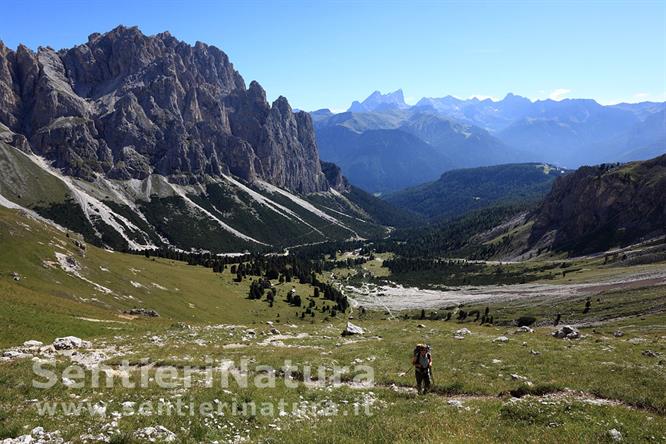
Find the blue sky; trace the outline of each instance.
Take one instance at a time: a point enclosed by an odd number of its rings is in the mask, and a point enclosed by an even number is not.
[[[609,104],[621,101],[666,100],[666,1],[512,1],[508,2],[386,1],[140,1],[4,1],[0,9],[0,39],[13,49],[21,42],[32,48],[50,46],[57,49],[85,42],[89,33],[108,31],[119,24],[139,26],[146,35],[168,30],[177,38],[192,43],[198,40],[223,48],[247,82],[256,78],[267,91],[270,100],[284,94],[294,107],[309,110],[326,107],[338,110],[347,108],[353,99],[362,99],[375,90],[386,92],[402,88],[409,103],[424,97],[439,97],[449,94],[463,98],[472,96],[501,98],[508,92],[536,98],[587,97]]]

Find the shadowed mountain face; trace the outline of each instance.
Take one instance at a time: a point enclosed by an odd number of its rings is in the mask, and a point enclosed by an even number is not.
[[[529,242],[533,243],[553,232],[553,248],[578,253],[601,251],[613,246],[624,245],[646,237],[666,234],[666,154],[648,161],[634,162],[619,166],[607,165],[581,168],[571,174],[557,179],[538,210]]]
[[[0,43],[0,122],[14,133],[14,144],[50,159],[68,175],[91,179],[98,173],[114,179],[144,179],[153,173],[169,176],[171,180],[182,184],[197,182],[207,176],[216,177],[230,173],[249,181],[259,178],[272,184],[300,192],[322,191],[329,188],[320,166],[312,123],[308,113],[293,113],[286,99],[280,96],[271,106],[266,100],[265,92],[257,82],[252,82],[248,88],[225,54],[215,47],[198,42],[193,46],[177,40],[168,33],[145,37],[137,28],[119,27],[105,34],[92,34],[85,44],[59,51],[41,47],[36,53],[21,45],[13,52]]]

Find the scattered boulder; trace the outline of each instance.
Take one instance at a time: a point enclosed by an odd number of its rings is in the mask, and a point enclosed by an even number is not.
[[[31,431],[31,435],[35,435],[39,436],[44,435],[45,432],[43,427],[38,427],[40,426],[33,428]]]
[[[534,384],[526,377],[521,375],[515,374],[510,374],[511,380],[518,381],[522,382],[525,386],[532,387]]]
[[[25,444],[32,443],[39,444],[43,443],[56,444],[61,444],[65,442],[63,438],[60,435],[60,431],[46,432],[43,427],[36,427],[31,430],[30,434],[22,435],[15,438],[7,438],[3,440],[0,440],[0,444]]]
[[[134,435],[137,439],[146,440],[152,442],[158,441],[167,442],[175,442],[177,438],[175,433],[174,433],[159,424],[158,426],[152,427],[148,427],[137,430]]]
[[[10,360],[14,359],[29,358],[33,357],[33,355],[19,351],[15,350],[8,350],[4,352],[3,353],[2,357]]]
[[[83,340],[77,337],[73,336],[68,336],[66,337],[56,338],[52,345],[56,350],[69,350],[83,348],[88,348],[92,347],[91,342]]]
[[[137,316],[154,317],[160,317],[159,313],[156,311],[152,309],[140,308],[134,308],[123,312],[126,314]]]
[[[521,333],[534,333],[534,331],[531,327],[525,326],[521,326],[514,332],[518,334]]]
[[[160,336],[154,335],[149,338],[150,342],[157,344],[163,343],[163,339]]]
[[[14,281],[20,281],[21,279],[21,275],[16,272],[12,272],[11,275]]]
[[[130,401],[123,401],[121,405],[123,409],[128,409],[126,410],[133,409],[136,404],[136,402]]]
[[[451,399],[453,400],[448,400],[447,403],[450,406],[460,409],[464,408],[464,406],[463,401]]]
[[[465,328],[461,328],[461,329],[455,331],[454,334],[456,336],[463,336],[471,334],[471,332],[469,329]]]
[[[660,356],[660,353],[656,352],[652,350],[644,350],[642,353],[642,355],[647,357],[654,358]]]
[[[351,323],[352,322],[347,322],[347,325],[345,329],[341,334],[341,336],[360,335],[364,334],[364,330],[360,327]]]
[[[581,337],[580,332],[575,328],[568,325],[565,325],[551,334],[553,336],[560,339],[577,339]]]
[[[628,343],[636,345],[637,344],[639,344],[647,342],[648,341],[644,338],[640,338],[638,337],[636,338],[632,338],[627,341]]]
[[[101,401],[100,401],[93,405],[92,410],[92,415],[97,416],[106,416],[106,412],[107,408],[105,403]]]
[[[535,350],[531,350],[530,353],[532,355],[537,356],[541,354],[541,352]]]
[[[417,328],[424,328],[427,327],[423,324],[419,324],[418,323]]]
[[[624,333],[622,331],[618,330],[613,333],[614,337],[620,337],[624,336]]]
[[[496,342],[505,343],[509,342],[509,338],[505,336],[500,336],[496,338],[491,342]]]
[[[81,434],[79,438],[83,443],[94,442],[109,442],[109,437],[103,433],[96,434],[86,433],[82,435]]]
[[[608,431],[608,434],[612,441],[615,442],[621,442],[623,438],[621,432],[616,429],[612,429]]]
[[[279,335],[280,333],[280,331],[274,327],[270,329],[270,333],[274,335]]]
[[[23,343],[23,347],[30,348],[42,347],[44,345],[42,342],[34,340],[28,340]]]

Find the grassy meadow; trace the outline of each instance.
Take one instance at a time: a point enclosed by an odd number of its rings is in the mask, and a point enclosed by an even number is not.
[[[92,349],[55,354],[55,372],[59,376],[72,361],[105,365],[115,376],[113,387],[92,388],[93,365],[85,370],[83,387],[68,386],[61,378],[51,389],[33,388],[33,365],[40,356],[0,361],[0,439],[28,434],[38,425],[70,442],[145,442],[139,430],[160,425],[173,432],[172,442],[342,443],[429,442],[612,442],[611,429],[620,432],[624,442],[666,442],[666,287],[657,285],[618,292],[610,289],[583,315],[584,299],[573,298],[554,307],[546,300],[489,307],[499,318],[510,319],[529,314],[545,320],[568,308],[572,318],[585,323],[580,340],[554,339],[552,326],[537,326],[532,333],[517,332],[516,326],[424,319],[383,319],[382,313],[352,311],[352,322],[364,328],[364,335],[341,337],[349,313],[332,318],[320,313],[304,318],[283,299],[293,286],[304,298],[314,294],[311,286],[273,281],[279,295],[272,309],[265,301],[247,299],[250,278],[237,283],[228,269],[221,273],[175,261],[112,252],[87,245],[84,251],[75,244],[76,238],[16,212],[0,209],[0,350],[10,350],[31,339],[49,344],[57,337],[73,335],[92,342]],[[432,345],[434,385],[430,394],[416,395],[410,361],[415,342]],[[122,375],[135,380],[144,372],[149,380],[166,368],[194,369],[189,388],[181,371],[171,379],[175,387],[123,387],[119,382]],[[223,406],[209,414],[162,414],[139,407],[178,404]],[[59,410],[52,416],[38,414],[46,401],[98,406],[74,416]],[[386,271],[377,260],[350,270],[335,270],[335,275],[373,273],[385,279]],[[256,380],[275,374],[276,386],[267,388],[240,385],[234,377]],[[156,309],[160,318],[127,316],[123,311],[137,307]],[[281,399],[287,407],[267,414],[242,407],[247,404],[276,406]],[[76,259],[74,271],[64,272],[56,253]],[[215,382],[231,372],[230,384],[205,385],[208,366]],[[318,368],[329,375],[341,367],[339,384],[317,377]],[[599,267],[563,279],[595,280]],[[374,376],[372,385],[354,381],[369,366]],[[463,327],[472,332],[458,339],[455,332]],[[286,360],[294,371],[287,373]]]

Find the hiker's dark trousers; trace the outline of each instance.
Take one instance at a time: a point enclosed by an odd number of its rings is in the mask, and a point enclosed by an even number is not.
[[[416,368],[415,373],[416,378],[417,390],[420,393],[425,393],[429,391],[431,383],[429,369]]]

